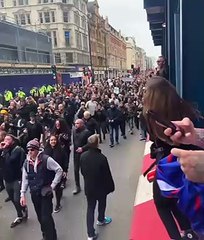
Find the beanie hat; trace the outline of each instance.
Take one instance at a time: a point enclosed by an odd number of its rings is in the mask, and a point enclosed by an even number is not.
[[[40,149],[40,144],[36,138],[32,140],[27,143],[27,149],[32,149],[30,148],[38,150]]]

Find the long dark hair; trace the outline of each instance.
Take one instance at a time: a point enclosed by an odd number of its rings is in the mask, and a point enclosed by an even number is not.
[[[148,118],[147,114],[146,114],[149,109],[155,112],[160,116],[166,120],[170,121],[175,120],[181,120],[185,117],[187,117],[194,121],[200,117],[199,112],[194,109],[192,105],[188,103],[179,96],[177,92],[175,87],[168,81],[164,78],[159,76],[155,76],[148,80],[143,97],[143,114],[145,118],[147,125],[148,130],[150,134],[151,139],[158,138],[171,144],[171,142],[168,137],[166,137],[163,132],[165,130],[159,126],[152,120]]]
[[[59,135],[61,133],[70,133],[70,130],[65,120],[61,118],[57,118],[59,119],[56,119],[52,132],[52,134],[56,134]],[[60,125],[60,129],[57,129],[56,126],[56,122],[59,121]]]

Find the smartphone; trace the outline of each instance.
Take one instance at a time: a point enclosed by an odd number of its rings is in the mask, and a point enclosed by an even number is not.
[[[171,128],[172,132],[172,136],[173,135],[177,132],[179,131],[183,134],[181,135],[185,135],[185,133],[183,129],[177,126],[170,121],[163,119],[160,115],[155,112],[151,110],[148,110],[147,112],[147,116],[156,122],[156,124],[157,124],[162,127],[166,129],[169,128]]]

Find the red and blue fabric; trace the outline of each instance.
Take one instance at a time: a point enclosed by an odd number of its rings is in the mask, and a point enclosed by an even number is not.
[[[183,213],[188,217],[191,223],[194,230],[199,233],[204,234],[204,184],[200,184],[194,183],[188,180],[181,169],[180,163],[177,161],[177,157],[173,156],[174,155],[169,155],[169,156],[159,161],[157,168],[156,174],[156,178],[161,191],[162,195],[168,198],[178,198],[178,206]]]

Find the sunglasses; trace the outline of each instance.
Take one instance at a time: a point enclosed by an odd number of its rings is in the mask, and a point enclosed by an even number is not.
[[[32,152],[36,150],[34,149],[28,149],[28,153],[30,150]]]

